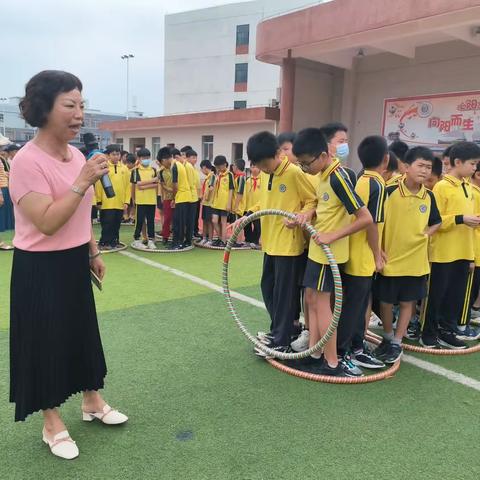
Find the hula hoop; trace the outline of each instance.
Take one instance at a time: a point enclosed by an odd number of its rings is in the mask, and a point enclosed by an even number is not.
[[[329,262],[333,274],[335,302],[332,320],[326,332],[316,345],[302,352],[296,353],[289,353],[279,352],[270,348],[261,342],[249,332],[240,319],[233,304],[230,292],[228,276],[228,271],[230,256],[233,245],[236,241],[238,236],[243,230],[246,225],[263,216],[272,215],[282,216],[291,220],[295,220],[296,216],[291,213],[276,209],[270,209],[256,212],[248,216],[237,225],[226,245],[223,259],[222,280],[223,293],[229,310],[235,322],[243,333],[255,346],[259,350],[271,357],[283,360],[296,360],[305,358],[322,349],[336,330],[341,313],[343,296],[341,276],[333,255],[328,245],[321,244],[321,246]],[[305,224],[302,228],[311,236],[317,233],[313,226],[309,224]]]
[[[226,247],[216,246],[208,246],[200,244],[200,241],[195,241],[193,242],[196,247],[201,248],[213,250],[220,250],[224,251]],[[236,251],[247,250],[251,250],[253,249],[249,246],[244,246],[240,247],[233,247],[230,249]]]
[[[130,246],[133,250],[149,253],[180,253],[189,251],[194,249],[194,245],[181,249],[177,250],[165,249],[156,249],[140,248],[133,246],[133,242]]]
[[[121,242],[118,243],[119,246],[118,247],[106,250],[104,250],[99,247],[99,251],[100,250],[102,254],[107,254],[119,252],[127,249],[128,247],[125,243]],[[98,242],[97,240],[97,244],[98,246]]]
[[[402,343],[402,348],[407,351],[418,353],[422,353],[426,354],[444,356],[461,355],[465,355],[480,352],[480,343],[472,347],[460,350],[448,349],[442,349],[434,348],[430,349],[423,347],[409,344],[405,343]],[[375,333],[367,330],[367,334],[370,338],[381,341],[382,337]]]
[[[299,370],[285,365],[273,359],[267,358],[267,362],[273,367],[278,370],[293,376],[307,380],[324,383],[339,384],[363,384],[375,382],[390,378],[393,378],[400,368],[400,360],[396,362],[389,368],[381,372],[360,377],[335,377],[310,373]],[[376,344],[380,344],[380,340],[369,337],[365,338],[370,342]]]

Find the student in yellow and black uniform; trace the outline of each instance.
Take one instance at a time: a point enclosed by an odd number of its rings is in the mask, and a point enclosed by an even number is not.
[[[187,162],[191,165],[190,175],[191,179],[191,192],[192,196],[191,209],[192,235],[198,239],[200,238],[199,229],[200,202],[201,194],[201,189],[200,172],[196,166],[198,159],[198,155],[196,151],[190,148],[185,154]]]
[[[232,171],[234,175],[234,185],[235,183],[234,196],[232,210],[235,220],[243,216],[246,211],[246,198],[245,187],[246,183],[245,168],[245,161],[242,159],[236,159],[232,167]],[[241,232],[234,247],[238,247],[243,246],[245,238],[243,232]]]
[[[355,187],[357,176],[353,170],[347,166],[345,164],[350,154],[348,140],[348,129],[342,122],[332,122],[324,125],[320,128],[321,132],[326,139],[328,146],[329,153],[332,158],[338,159],[343,169],[347,174],[350,180],[351,184]]]
[[[474,231],[474,246],[475,268],[471,278],[472,286],[469,306],[470,310],[470,319],[476,319],[480,318],[480,228],[476,228]],[[480,162],[479,162],[471,181],[473,189],[474,205],[474,213],[480,216]]]
[[[164,246],[167,246],[169,241],[173,217],[173,210],[172,206],[173,198],[172,170],[171,170],[173,159],[170,147],[161,147],[157,155],[157,159],[162,167],[159,173],[160,184],[162,191],[163,213],[162,238]]]
[[[202,239],[201,244],[211,246],[213,241],[212,207],[211,207],[213,191],[209,187],[214,185],[215,177],[215,169],[209,160],[204,160],[199,164],[204,177],[202,184],[201,194],[202,212],[202,220],[203,224],[202,229]]]
[[[265,216],[261,218],[262,240],[262,249],[264,253],[263,268],[261,283],[262,295],[271,320],[270,332],[261,339],[271,347],[281,351],[289,351],[300,293],[299,278],[304,248],[304,239],[302,230],[297,224],[276,216]],[[300,168],[290,163],[287,158],[281,154],[276,137],[271,132],[261,132],[249,138],[247,145],[247,151],[251,166],[260,169],[261,187],[258,204],[249,206],[251,211],[257,211],[261,209],[278,209],[301,214],[305,217],[306,213],[313,214],[316,205],[314,189]],[[264,356],[258,350],[257,355]]]
[[[127,210],[124,214],[123,223],[128,224],[135,224],[135,210],[132,199],[131,199]],[[130,177],[132,171],[137,165],[137,159],[134,154],[128,153],[126,159],[125,165],[129,172]]]
[[[373,221],[371,214],[354,190],[348,174],[343,168],[337,158],[333,158],[321,129],[308,128],[298,133],[292,150],[297,157],[303,170],[313,175],[319,175],[317,190],[317,202],[315,227],[318,233],[315,237],[311,238],[303,285],[306,289],[306,303],[309,314],[310,346],[315,345],[326,331],[332,319],[331,295],[334,290],[333,275],[327,259],[320,245],[329,244],[338,265],[345,264],[349,258],[349,236],[369,226]],[[307,359],[309,363],[306,367],[311,371],[332,376],[353,376],[351,366],[337,356],[336,333],[324,347],[324,356],[315,355]],[[351,215],[356,217],[352,222]]]
[[[404,157],[406,168],[404,176],[394,185],[387,187],[388,197],[383,242],[386,259],[386,263],[381,273],[377,275],[374,287],[377,297],[380,301],[380,315],[384,332],[384,338],[380,346],[375,349],[375,356],[388,364],[392,364],[399,360],[403,352],[401,344],[417,302],[424,299],[427,293],[427,277],[430,272],[428,253],[429,238],[439,229],[442,220],[436,204],[434,194],[422,184],[430,177],[434,157],[432,152],[427,147],[414,147],[408,151]],[[399,315],[395,332],[393,328],[393,305],[399,305]]]
[[[474,266],[474,229],[480,227],[480,217],[475,213],[472,186],[467,180],[472,176],[480,159],[480,147],[471,142],[458,142],[452,146],[450,152],[451,170],[441,181],[436,184],[433,190],[442,219],[442,225],[432,238],[430,254],[431,271],[428,294],[422,319],[422,332],[420,342],[425,348],[434,348],[439,345],[452,349],[466,349],[464,341],[477,338],[478,332],[467,324],[468,318],[464,307],[469,301],[468,282],[470,268]]]
[[[171,250],[179,250],[185,248],[187,240],[186,236],[187,232],[188,224],[190,220],[190,203],[192,198],[190,185],[185,165],[186,160],[181,154],[179,150],[174,148],[172,154],[174,161],[171,168],[174,199],[173,228],[173,240]]]
[[[246,215],[252,213],[252,208],[256,205],[260,203],[261,185],[261,177],[259,168],[255,165],[250,165],[250,176],[246,181],[245,187],[246,205]],[[244,233],[246,242],[249,243],[252,248],[258,249],[260,248],[261,226],[261,220],[257,219],[244,228]]]
[[[132,170],[130,181],[132,185],[132,196],[136,209],[136,220],[134,236],[134,245],[137,249],[145,247],[140,239],[144,222],[146,221],[147,227],[148,240],[147,249],[156,249],[155,240],[155,215],[157,200],[158,180],[156,171],[151,165],[151,155],[149,150],[145,148],[140,148],[137,153],[139,165]]]
[[[179,159],[184,165],[190,189],[190,199],[188,207],[188,211],[186,221],[185,240],[183,243],[183,247],[189,247],[192,243],[194,227],[194,219],[198,197],[197,178],[195,173],[195,169],[189,159],[187,155],[189,152],[193,151],[191,146],[185,146],[180,150],[181,156]],[[196,160],[196,152],[195,155],[195,162]]]
[[[232,209],[233,196],[235,187],[234,178],[233,174],[228,169],[228,163],[225,156],[219,155],[214,158],[214,165],[217,172],[214,185],[209,187],[213,192],[212,205],[212,222],[218,236],[217,240],[213,242],[213,245],[223,247],[226,245],[227,237],[227,218]]]
[[[337,348],[338,354],[343,360],[344,365],[352,375],[361,375],[362,371],[357,367],[363,367],[369,369],[377,369],[385,367],[384,363],[376,358],[365,344],[365,318],[370,302],[373,276],[375,272],[383,269],[383,260],[380,245],[381,232],[383,227],[385,202],[386,198],[385,183],[381,174],[385,169],[389,159],[388,149],[386,140],[380,136],[368,136],[362,140],[358,148],[357,153],[364,170],[355,187],[355,192],[367,207],[373,219],[373,223],[365,229],[352,234],[349,238],[349,259],[345,265],[342,277],[344,292],[342,311],[337,331]]]
[[[95,191],[96,203],[100,211],[100,221],[102,229],[101,236],[99,243],[99,249],[108,250],[118,247],[120,228],[123,216],[129,206],[131,197],[130,172],[126,166],[122,164],[120,160],[121,154],[121,149],[119,145],[112,144],[107,146],[104,152],[108,159],[109,169],[109,175],[115,194],[111,199],[107,197],[100,181],[95,184]]]

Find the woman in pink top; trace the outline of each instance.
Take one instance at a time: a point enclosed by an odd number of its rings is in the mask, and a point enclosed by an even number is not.
[[[15,421],[23,421],[31,413],[41,410],[44,418],[43,440],[55,455],[68,459],[78,456],[78,448],[70,437],[57,408],[74,393],[83,392],[82,413],[84,420],[89,421],[97,418],[106,424],[124,423],[128,417],[108,406],[98,392],[103,386],[107,371],[98,326],[94,299],[90,278],[90,268],[101,279],[106,271],[92,233],[90,218],[93,190],[92,185],[108,170],[107,159],[101,154],[86,162],[80,151],[67,143],[78,135],[83,119],[82,83],[74,75],[59,71],[43,71],[33,77],[26,86],[26,94],[20,104],[21,114],[31,126],[38,127],[38,135],[21,149],[12,165],[10,176],[10,190],[14,206],[16,224],[11,289],[11,322],[10,349],[11,367],[10,400],[16,404]]]

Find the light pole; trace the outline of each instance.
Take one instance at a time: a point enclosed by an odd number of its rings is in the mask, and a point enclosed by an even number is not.
[[[121,59],[126,60],[126,118],[128,121],[129,115],[129,61],[131,58],[135,58],[133,54],[125,54],[121,56]]]
[[[6,129],[5,128],[6,116],[6,112],[4,106],[6,101],[7,103],[8,99],[9,98],[4,97],[0,97],[0,101],[2,105],[3,106],[1,111],[2,115],[2,124],[3,136],[5,136]]]

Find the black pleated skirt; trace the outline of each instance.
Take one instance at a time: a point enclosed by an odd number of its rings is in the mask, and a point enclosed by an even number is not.
[[[10,331],[10,401],[15,403],[15,421],[23,421],[31,413],[60,406],[70,395],[86,390],[98,390],[103,388],[107,370],[98,325],[90,277],[88,244],[73,249],[51,252],[30,252],[14,249],[11,284]]]

